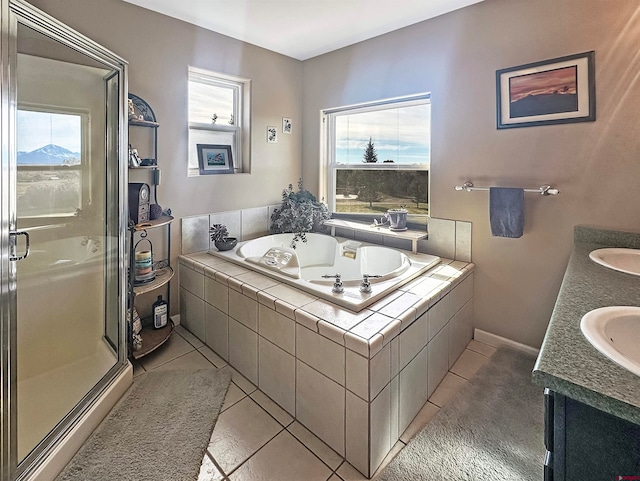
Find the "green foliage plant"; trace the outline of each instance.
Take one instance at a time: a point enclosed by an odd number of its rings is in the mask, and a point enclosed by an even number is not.
[[[324,230],[323,222],[331,218],[331,215],[326,205],[320,201],[308,191],[303,188],[301,178],[298,182],[298,189],[296,192],[290,183],[287,189],[283,189],[282,196],[282,203],[280,209],[275,209],[271,217],[271,225],[270,230],[271,234],[286,233],[293,233],[294,235],[290,246],[295,249],[298,241],[307,242],[306,233],[311,232],[320,232]]]

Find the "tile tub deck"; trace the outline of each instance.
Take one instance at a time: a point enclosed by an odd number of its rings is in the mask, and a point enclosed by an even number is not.
[[[181,324],[256,385],[274,401],[346,459],[366,476],[371,476],[472,338],[473,322],[473,264],[447,260],[359,313],[344,309],[263,275],[204,252],[180,256],[180,280]]]

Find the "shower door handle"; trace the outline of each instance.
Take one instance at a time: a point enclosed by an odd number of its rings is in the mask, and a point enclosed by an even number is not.
[[[9,260],[12,261],[18,261],[24,259],[29,256],[30,250],[30,240],[29,233],[25,231],[14,231],[9,233],[10,238],[15,240],[12,246],[12,253]],[[17,244],[17,236],[25,236],[25,243],[26,241],[25,251],[23,255],[14,255],[13,253]]]

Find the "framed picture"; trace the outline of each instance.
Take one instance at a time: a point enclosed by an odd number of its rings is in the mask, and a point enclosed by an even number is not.
[[[282,132],[285,134],[291,134],[292,130],[292,120],[289,118],[283,118],[282,121]]]
[[[595,121],[595,86],[594,51],[582,53],[499,70],[496,73],[497,93],[497,129],[542,125],[590,121]]]
[[[207,174],[230,174],[234,173],[231,145],[219,145],[197,144],[199,171],[200,175]]]
[[[277,143],[277,128],[274,126],[268,126],[267,129],[267,142],[270,143]]]

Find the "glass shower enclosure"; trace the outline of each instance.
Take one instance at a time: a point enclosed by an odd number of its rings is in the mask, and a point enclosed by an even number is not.
[[[126,285],[125,216],[126,148],[126,61],[21,0],[0,0],[2,80],[0,130],[2,138],[0,211],[1,337],[2,382],[1,389],[2,430],[0,467],[2,480],[29,479],[105,392],[111,382],[128,368],[126,344]]]

